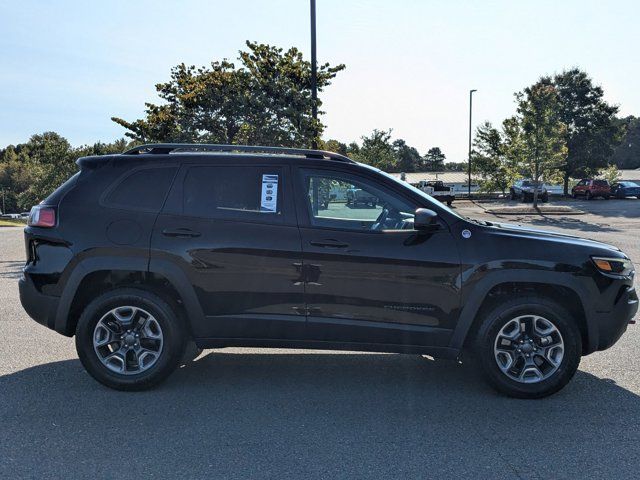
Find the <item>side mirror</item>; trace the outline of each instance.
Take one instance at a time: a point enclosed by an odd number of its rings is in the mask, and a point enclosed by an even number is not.
[[[415,210],[414,219],[414,229],[420,231],[424,232],[428,232],[436,230],[439,228],[439,224],[437,222],[437,213],[429,209],[423,208],[419,208]]]

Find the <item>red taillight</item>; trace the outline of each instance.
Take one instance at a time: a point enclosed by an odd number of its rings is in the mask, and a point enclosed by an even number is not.
[[[41,206],[39,205],[32,207],[29,217],[28,222],[29,226],[49,228],[56,226],[56,215],[54,207]]]

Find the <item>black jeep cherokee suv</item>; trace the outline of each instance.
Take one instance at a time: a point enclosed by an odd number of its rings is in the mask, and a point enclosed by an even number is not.
[[[492,385],[507,395],[530,398],[546,396],[562,388],[573,377],[582,355],[610,347],[622,335],[638,308],[633,266],[626,255],[613,246],[560,234],[465,219],[419,190],[380,171],[330,152],[266,147],[160,144],[137,147],[120,155],[79,158],[80,171],[31,212],[24,236],[28,260],[20,284],[21,303],[33,319],[64,335],[75,336],[78,354],[87,371],[101,383],[117,389],[138,390],[157,384],[177,366],[193,342],[199,349],[235,346],[332,349],[410,353],[453,359],[468,349]],[[379,200],[376,205],[358,209],[348,202],[347,192],[358,189]]]

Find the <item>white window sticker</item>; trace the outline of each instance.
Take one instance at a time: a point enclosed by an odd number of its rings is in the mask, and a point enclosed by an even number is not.
[[[278,179],[278,175],[274,174],[262,174],[261,212],[271,212],[276,213],[277,211]]]

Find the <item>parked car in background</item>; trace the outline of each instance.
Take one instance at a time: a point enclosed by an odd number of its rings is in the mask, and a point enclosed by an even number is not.
[[[444,185],[443,181],[436,180],[436,181],[420,181],[417,187],[429,195],[442,202],[447,204],[450,207],[455,198],[454,187],[446,186]]]
[[[360,205],[376,207],[378,201],[377,197],[366,191],[362,189],[352,188],[347,190],[346,195],[346,203],[351,206],[356,207]]]
[[[640,185],[634,182],[630,181],[619,181],[621,182],[614,183],[611,187],[611,195],[617,198],[622,199],[630,196],[634,196],[640,200]]]
[[[548,191],[544,183],[539,183],[536,187],[536,182],[529,179],[522,179],[517,181],[511,186],[509,191],[511,200],[521,199],[523,201],[532,201],[536,190],[538,191],[538,198],[543,202],[548,202]]]
[[[611,188],[607,180],[599,179],[601,180],[593,179],[582,179],[577,185],[572,188],[571,194],[573,198],[577,198],[579,196],[584,196],[588,201],[596,197],[601,197],[607,200],[611,197]]]

